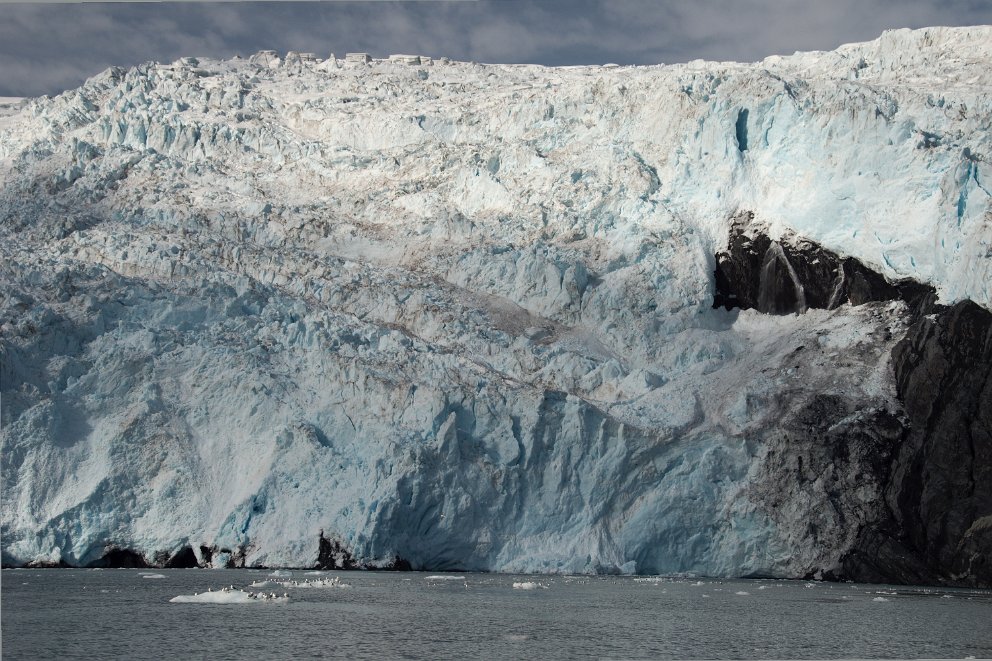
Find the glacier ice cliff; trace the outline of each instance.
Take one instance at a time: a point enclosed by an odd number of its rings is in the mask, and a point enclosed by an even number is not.
[[[670,66],[553,68],[451,62],[421,57],[325,59],[266,51],[246,60],[184,59],[106,71],[60,96],[0,103],[0,393],[2,397],[2,547],[3,563],[398,567],[534,572],[667,572],[991,583],[989,309],[992,304],[992,27],[889,31],[873,42],[745,64],[697,62]]]

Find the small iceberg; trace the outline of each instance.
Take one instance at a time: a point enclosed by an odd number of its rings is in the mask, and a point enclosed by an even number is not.
[[[275,583],[283,587],[292,588],[351,588],[350,584],[342,583],[339,577],[328,577],[330,578],[306,579],[303,581],[277,581]]]
[[[873,599],[871,600],[874,602],[887,602],[890,600],[886,598],[880,596]]]
[[[275,570],[268,575],[272,577],[287,578],[292,577],[292,572],[287,570]]]
[[[531,582],[514,582],[512,586],[514,589],[525,590],[548,589],[548,586],[535,582]]]
[[[226,588],[219,591],[210,591],[188,595],[180,595],[170,599],[170,603],[231,604],[270,603],[287,603],[290,599],[285,593],[281,596],[271,593],[263,593],[247,592],[243,590],[233,590]]]
[[[432,581],[462,581],[467,580],[465,576],[459,575],[432,575],[425,577],[425,580]]]
[[[163,574],[153,573],[143,573],[141,575],[143,579],[164,579],[167,577]]]

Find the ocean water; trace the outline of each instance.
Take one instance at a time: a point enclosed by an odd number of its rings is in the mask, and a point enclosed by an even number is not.
[[[349,659],[848,658],[992,657],[992,591],[756,580],[736,581],[618,577],[512,576],[508,575],[345,572],[293,572],[291,579],[256,570],[3,570],[2,574],[2,659],[255,659],[345,658]],[[228,604],[172,603],[170,598],[232,586],[290,595],[287,603],[259,602]],[[255,580],[313,580],[337,576],[350,587],[246,587]]]

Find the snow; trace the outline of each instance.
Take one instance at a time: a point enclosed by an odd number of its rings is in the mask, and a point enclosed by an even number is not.
[[[859,411],[896,407],[887,356],[901,329],[898,305],[866,306],[780,317],[712,310],[712,254],[724,246],[730,217],[749,208],[776,233],[791,231],[870,264],[891,277],[911,275],[935,283],[943,298],[992,302],[989,211],[992,30],[984,27],[889,32],[874,42],[746,64],[701,62],[661,67],[557,68],[401,61],[343,61],[266,53],[236,61],[197,59],[104,72],[56,98],[0,102],[0,387],[3,399],[2,533],[4,561],[91,562],[112,542],[146,555],[214,547],[213,564],[314,567],[321,529],[365,563],[387,565],[397,555],[426,570],[803,575],[842,558],[860,521],[807,536],[809,514],[827,511],[824,488],[806,498],[781,485],[786,501],[772,513],[754,495],[770,454],[787,449],[774,426],[818,396],[835,395]],[[879,495],[864,487],[850,516],[868,516]]]

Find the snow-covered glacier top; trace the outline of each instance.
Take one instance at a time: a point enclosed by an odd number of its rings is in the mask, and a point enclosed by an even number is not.
[[[112,543],[154,554],[202,544],[239,550],[249,563],[307,564],[320,528],[366,560],[402,555],[420,566],[526,570],[621,568],[735,574],[758,571],[787,574],[826,564],[823,539],[796,550],[794,522],[829,515],[813,500],[767,513],[752,490],[772,421],[827,392],[884,410],[893,402],[884,366],[863,352],[892,341],[893,311],[850,309],[779,318],[712,310],[714,253],[726,245],[730,217],[746,209],[775,234],[796,234],[867,263],[890,278],[913,277],[934,283],[943,299],[992,304],[992,27],[889,31],[876,41],[748,64],[699,62],[651,67],[564,67],[464,63],[410,56],[371,61],[264,52],[245,60],[196,59],[107,71],[54,98],[0,100],[0,271],[6,292],[2,304],[4,558],[90,561]]]
[[[777,231],[787,228],[872,264],[891,277],[913,276],[934,282],[947,300],[968,297],[987,305],[990,301],[989,212],[990,31],[988,27],[891,31],[872,42],[746,64],[697,62],[670,66],[602,68],[487,65],[400,58],[363,62],[263,53],[248,60],[214,61],[185,58],[170,65],[149,64],[128,71],[110,70],[58,98],[33,100],[22,114],[0,118],[0,170],[9,182],[13,165],[31,166],[33,153],[47,154],[40,166],[65,183],[97,188],[125,168],[131,175],[113,198],[114,211],[136,217],[181,213],[265,215],[274,234],[324,212],[372,223],[382,230],[381,245],[399,238],[404,250],[382,249],[388,259],[411,261],[422,244],[405,240],[433,228],[438,214],[459,214],[476,224],[497,223],[504,238],[539,226],[557,235],[572,229],[615,245],[634,223],[663,227],[681,223],[706,233],[712,247],[724,240],[725,220],[739,208],[750,209]]]

